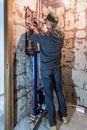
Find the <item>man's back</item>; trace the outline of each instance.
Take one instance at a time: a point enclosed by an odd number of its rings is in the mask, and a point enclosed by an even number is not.
[[[63,34],[61,31],[55,28],[54,29],[50,29],[48,32],[44,33],[39,33],[29,37],[29,39],[35,42],[38,42],[40,44],[40,48],[41,64],[41,68],[44,69],[44,68],[47,69],[57,68],[61,63],[61,50],[63,42],[64,35]]]

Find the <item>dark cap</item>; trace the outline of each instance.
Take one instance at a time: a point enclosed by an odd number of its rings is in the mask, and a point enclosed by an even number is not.
[[[49,13],[46,18],[46,20],[50,20],[49,21],[57,23],[58,22],[58,18],[56,14],[54,13]]]

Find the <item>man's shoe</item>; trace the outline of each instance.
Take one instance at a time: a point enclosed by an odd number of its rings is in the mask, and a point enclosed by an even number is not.
[[[55,126],[50,127],[50,130],[57,130],[56,124]]]
[[[63,123],[66,124],[68,123],[68,120],[67,115],[66,117],[62,117]]]

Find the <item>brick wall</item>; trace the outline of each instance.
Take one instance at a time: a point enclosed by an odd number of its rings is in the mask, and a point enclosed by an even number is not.
[[[14,58],[15,67],[14,65],[15,75],[15,90],[14,88],[15,96],[15,119],[16,121],[20,121],[23,117],[30,113],[33,109],[33,60],[32,56],[28,57],[30,56],[26,55],[25,50],[25,35],[21,35],[26,32],[25,23],[25,10],[24,6],[26,6],[26,2],[18,0],[14,0],[13,7],[13,24],[14,22],[13,31],[13,37],[14,53],[16,48],[15,59]]]
[[[14,0],[13,5],[13,45],[15,58],[14,59],[14,73],[15,71],[14,77],[15,83],[14,81],[15,86],[14,90],[15,94],[15,117],[17,121],[21,120],[25,115],[30,113],[33,109],[33,57],[31,56],[26,55],[25,51],[25,47],[26,41],[25,35],[21,35],[28,29],[25,25],[25,21],[26,7],[30,7],[33,12],[36,8],[36,12],[33,15],[38,17],[42,17],[41,10],[44,7],[46,7],[48,1],[49,2],[49,6],[53,7],[52,11],[56,11],[59,17],[59,26],[65,33],[65,38],[64,45],[62,51],[62,73],[63,71],[62,77],[62,81],[65,95],[67,100],[71,102],[79,104],[87,107],[87,96],[86,98],[87,90],[87,76],[86,72],[87,68],[87,42],[86,35],[87,25],[86,21],[87,13],[87,4],[85,0],[80,0],[74,1],[76,0],[71,0],[66,4],[61,1],[54,0],[46,1],[43,0],[43,6],[40,6],[40,2],[39,5],[36,0],[32,0],[31,4],[29,0],[24,1],[18,0]],[[32,12],[28,10],[29,15],[31,16],[26,19],[30,22],[32,15]],[[36,6],[34,5],[32,9],[32,3],[37,5]],[[45,12],[48,10],[46,9],[48,8],[44,8]],[[51,9],[50,7],[49,10]]]
[[[87,33],[86,35],[87,27],[87,21],[86,23],[87,15],[87,4],[86,0],[70,0],[67,2],[66,0],[60,1],[59,2],[56,0],[49,0],[49,5],[52,6],[56,13],[58,14],[59,18],[59,27],[63,30],[65,34],[65,38],[64,45],[62,51],[62,63],[63,67],[62,68],[63,74],[62,76],[63,86],[66,98],[69,101],[87,107],[87,96],[86,98],[87,92],[87,54]]]
[[[24,32],[25,34],[27,27],[26,29],[25,22],[25,17],[26,9],[28,5],[27,1],[14,0],[13,7],[13,24],[14,22],[13,30],[14,34],[13,35],[13,39],[14,49],[16,48],[15,58],[14,60],[15,64],[14,68],[15,72],[15,91],[14,89],[15,95],[15,120],[20,121],[26,114],[30,114],[33,110],[33,57],[31,56],[26,55],[25,50],[26,38]],[[30,14],[31,16],[31,13]],[[29,18],[30,20],[30,17]]]
[[[33,54],[32,47],[29,41],[26,40],[26,33],[24,32],[28,31],[29,27],[27,26],[26,26],[25,22],[30,22],[30,24],[33,17],[40,18],[42,18],[42,11],[41,13],[42,3],[43,5],[43,6],[47,4],[47,1],[44,0],[40,2],[41,1],[33,0],[14,0],[13,3],[13,44],[14,62],[14,84],[15,102],[15,121],[19,121],[27,114],[29,115],[33,111],[34,93],[34,87],[33,63]],[[38,82],[37,84],[39,88],[41,84],[40,75],[41,74],[38,74],[39,78],[38,77]],[[37,50],[37,46],[34,45],[34,46]],[[30,50],[27,50],[28,45]],[[39,65],[39,63],[37,64]],[[37,67],[39,68],[39,66]]]

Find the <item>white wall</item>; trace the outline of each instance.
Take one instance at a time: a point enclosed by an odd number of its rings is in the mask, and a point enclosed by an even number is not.
[[[0,0],[0,94],[3,94],[4,92],[4,6],[3,8],[4,4],[3,0]]]

